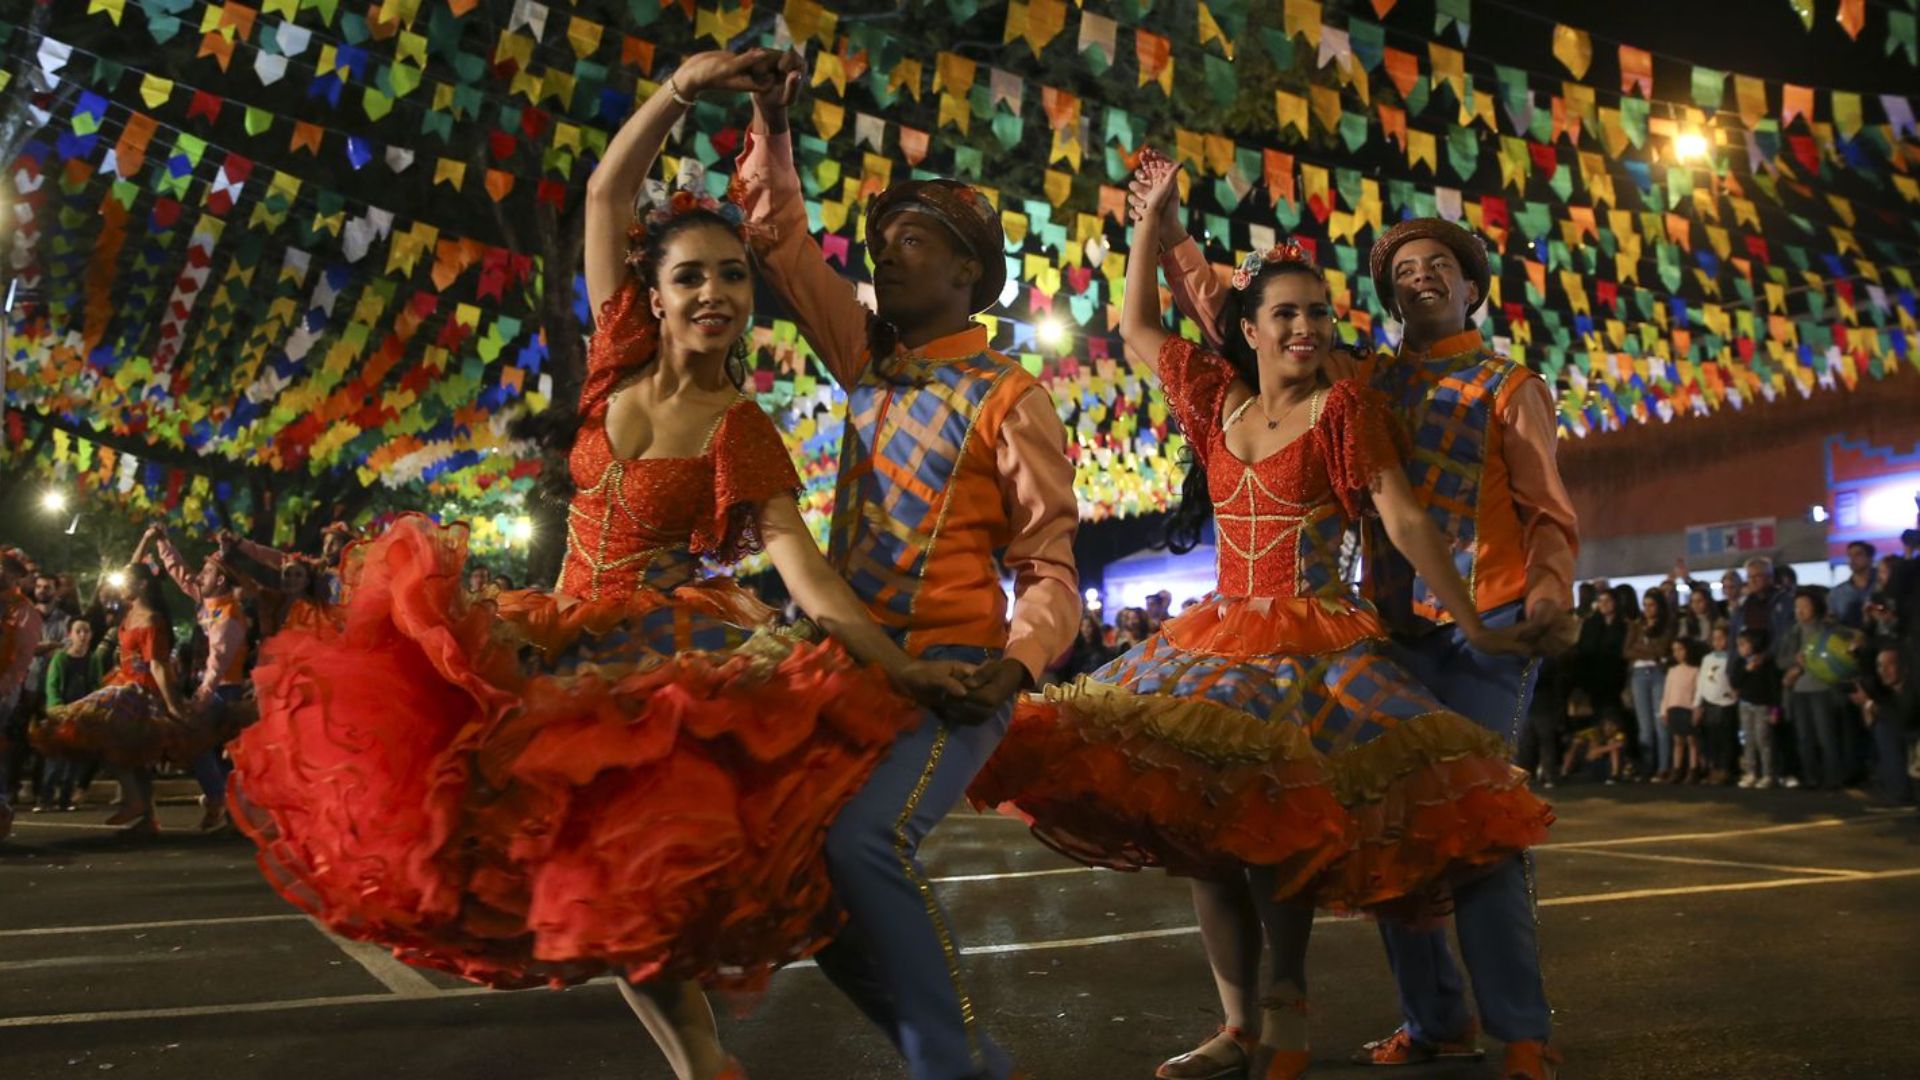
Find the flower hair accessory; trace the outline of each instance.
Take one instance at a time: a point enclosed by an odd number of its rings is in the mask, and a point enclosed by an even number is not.
[[[1265,251],[1250,253],[1231,277],[1231,287],[1236,290],[1245,290],[1269,263],[1297,263],[1318,270],[1312,250],[1296,239],[1290,237]]]
[[[657,180],[647,180],[636,197],[634,222],[627,232],[630,246],[635,249],[643,246],[649,237],[675,218],[691,212],[703,211],[719,216],[740,233],[745,241],[744,212],[738,202],[717,200],[706,192],[705,171],[697,162],[685,159],[673,185]]]

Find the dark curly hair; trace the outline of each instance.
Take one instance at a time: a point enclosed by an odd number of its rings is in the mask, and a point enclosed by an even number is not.
[[[131,564],[127,571],[128,577],[125,594],[130,602],[139,604],[149,609],[153,616],[156,635],[161,641],[161,651],[170,651],[174,644],[172,627],[173,621],[163,586],[163,575],[144,562]]]
[[[539,446],[542,466],[535,494],[564,507],[575,494],[569,460],[582,421],[578,398],[570,402],[552,401],[543,412],[522,414],[508,426],[509,436]],[[696,208],[680,212],[644,233],[637,227],[629,233],[630,247],[625,261],[633,278],[647,286],[658,285],[662,258],[674,239],[698,228],[718,228],[738,237],[740,227],[712,209]],[[729,363],[728,374],[736,389],[744,389],[747,375],[744,365]]]
[[[1306,275],[1326,286],[1325,275],[1311,263],[1288,259],[1265,262],[1244,289],[1230,289],[1218,320],[1226,337],[1222,351],[1240,381],[1257,390],[1260,384],[1257,352],[1239,328],[1242,320],[1252,320],[1265,299],[1270,282],[1286,275]],[[1164,530],[1167,549],[1182,554],[1199,545],[1206,523],[1213,517],[1213,507],[1206,474],[1190,442],[1182,457],[1187,469],[1179,503],[1170,513]]]

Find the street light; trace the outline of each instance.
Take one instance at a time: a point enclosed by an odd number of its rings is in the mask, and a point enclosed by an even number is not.
[[[513,520],[509,528],[509,539],[516,544],[526,544],[532,539],[534,532],[534,526],[530,517],[520,516]]]
[[[1698,131],[1687,131],[1679,135],[1674,142],[1674,149],[1677,159],[1683,162],[1704,160],[1707,156],[1709,148],[1708,140],[1704,134]]]
[[[106,574],[106,584],[115,590],[124,589],[127,584],[127,576],[124,571],[116,570]]]
[[[43,495],[41,499],[41,505],[48,513],[59,514],[66,509],[68,502],[67,497],[64,493],[57,490],[49,489]]]
[[[1044,348],[1054,351],[1061,351],[1069,339],[1069,332],[1064,322],[1057,317],[1048,316],[1041,319],[1037,326],[1037,336],[1039,344]]]

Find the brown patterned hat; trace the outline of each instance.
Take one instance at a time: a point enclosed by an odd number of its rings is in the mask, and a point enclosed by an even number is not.
[[[870,203],[866,220],[866,235],[871,249],[886,220],[901,212],[916,212],[938,219],[956,236],[963,248],[983,264],[983,273],[972,292],[972,306],[977,313],[995,307],[1006,282],[1006,265],[1003,253],[1005,238],[998,210],[976,189],[953,179],[903,181],[890,187]]]
[[[1445,244],[1456,256],[1466,277],[1477,286],[1478,300],[1468,310],[1469,315],[1487,301],[1490,285],[1490,267],[1485,245],[1477,236],[1460,226],[1439,218],[1416,218],[1397,223],[1378,238],[1370,250],[1370,272],[1379,298],[1384,307],[1398,318],[1400,314],[1394,301],[1392,262],[1397,249],[1413,239],[1431,239]]]

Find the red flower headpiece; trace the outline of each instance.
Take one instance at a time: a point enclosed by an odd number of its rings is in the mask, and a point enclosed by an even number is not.
[[[1236,290],[1245,290],[1269,263],[1292,263],[1299,264],[1319,273],[1314,253],[1307,244],[1291,236],[1264,252],[1255,252],[1248,255],[1231,277],[1231,286]]]

